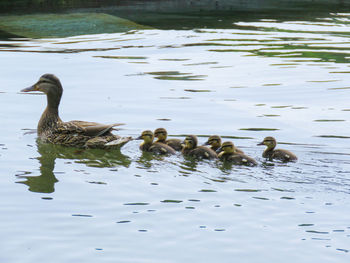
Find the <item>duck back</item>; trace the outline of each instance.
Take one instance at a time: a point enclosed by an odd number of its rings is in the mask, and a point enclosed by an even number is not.
[[[270,157],[271,159],[275,159],[279,160],[283,162],[295,161],[297,160],[297,156],[291,152],[287,150],[281,149],[277,149],[275,150],[274,150]]]
[[[199,146],[189,151],[188,155],[196,158],[203,159],[216,159],[217,157],[217,153],[212,150],[211,149],[204,146]]]
[[[155,142],[149,147],[147,151],[157,154],[163,155],[164,154],[174,154],[176,153],[174,149],[168,145],[163,143]]]
[[[182,147],[182,141],[178,139],[170,139],[166,141],[166,144],[172,148],[176,151],[181,151]]]

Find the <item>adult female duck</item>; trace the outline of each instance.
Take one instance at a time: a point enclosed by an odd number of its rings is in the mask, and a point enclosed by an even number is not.
[[[47,97],[47,106],[42,115],[39,121],[37,129],[37,134],[42,141],[50,143],[83,148],[106,148],[114,146],[122,146],[132,138],[130,137],[122,137],[112,134],[111,132],[116,126],[123,125],[118,123],[107,125],[94,122],[79,121],[75,120],[67,122],[64,122],[60,119],[58,110],[62,95],[63,89],[60,81],[54,74],[43,74],[35,84],[20,91],[24,92],[39,91],[45,93]]]

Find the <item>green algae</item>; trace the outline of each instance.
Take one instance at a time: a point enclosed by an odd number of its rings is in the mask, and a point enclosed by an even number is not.
[[[111,15],[100,13],[73,13],[71,14],[47,14],[25,15],[17,16],[19,15],[8,15],[0,16],[0,30],[4,31],[10,34],[31,38],[40,38],[63,37],[91,34],[106,33],[113,33],[122,32],[139,29],[150,29],[150,27],[143,26],[126,19],[121,18]]]

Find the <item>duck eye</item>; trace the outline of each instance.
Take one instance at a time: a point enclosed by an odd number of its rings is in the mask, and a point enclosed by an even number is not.
[[[49,83],[51,82],[45,79],[42,79],[38,82],[41,83]]]

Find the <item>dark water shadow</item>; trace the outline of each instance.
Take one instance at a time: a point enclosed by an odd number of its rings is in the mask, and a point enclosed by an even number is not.
[[[137,168],[141,169],[145,169],[149,172],[157,172],[157,169],[156,169],[158,165],[166,163],[168,165],[172,164],[174,163],[170,160],[176,155],[161,155],[149,152],[146,152],[142,151],[141,155],[135,160],[138,165]],[[153,170],[149,168],[154,168],[154,170]]]
[[[55,190],[55,183],[60,182],[56,177],[57,173],[54,172],[56,159],[72,160],[75,163],[79,163],[84,164],[89,167],[97,167],[102,168],[107,167],[112,168],[121,167],[129,167],[131,161],[129,157],[121,153],[119,149],[108,150],[90,149],[79,149],[44,143],[37,141],[37,152],[39,153],[39,157],[33,158],[39,160],[39,176],[33,176],[31,172],[23,172],[25,173],[17,176],[17,178],[22,180],[16,182],[29,186],[29,191],[43,193],[53,193]]]
[[[314,4],[297,10],[266,9],[248,10],[241,10],[237,9],[237,11],[231,10],[203,10],[197,11],[189,9],[166,11],[159,10],[155,11],[145,10],[141,12],[127,11],[126,10],[122,11],[112,7],[100,9],[103,12],[130,20],[140,24],[145,25],[159,29],[173,29],[177,30],[188,29],[232,29],[235,22],[250,21],[248,22],[259,21],[265,19],[273,19],[278,22],[289,21],[304,21],[305,19],[309,21],[315,21],[321,17],[328,17],[330,13],[345,12],[350,9],[350,7],[336,7],[331,5],[323,6]]]

